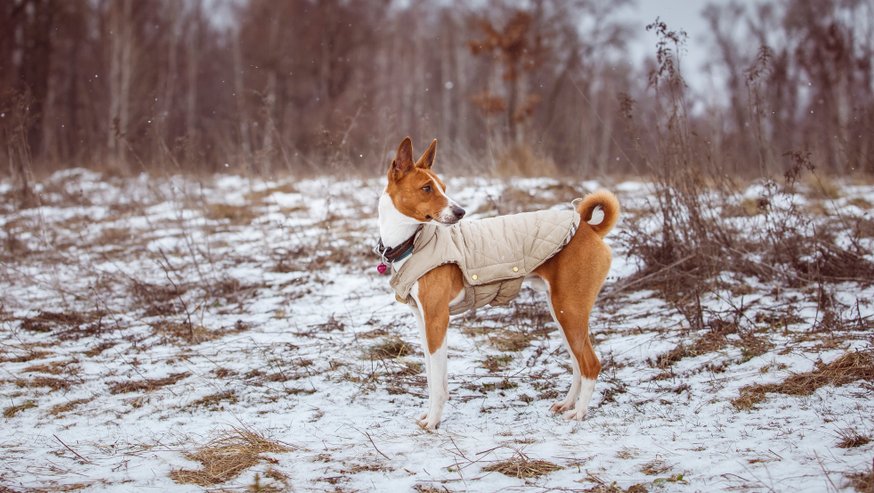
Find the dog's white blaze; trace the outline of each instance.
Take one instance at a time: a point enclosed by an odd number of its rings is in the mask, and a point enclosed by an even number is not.
[[[601,224],[605,217],[605,213],[600,205],[597,205],[593,211],[591,219],[587,222],[591,225],[596,225]]]
[[[442,197],[446,198],[447,202],[447,206],[442,209],[438,219],[439,222],[444,223],[454,223],[458,221],[451,209],[454,207],[460,207],[457,202],[449,197],[436,182],[433,178],[431,180],[433,189],[437,191]]]

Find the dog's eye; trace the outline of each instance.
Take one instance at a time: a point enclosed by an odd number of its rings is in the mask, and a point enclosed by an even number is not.
[[[427,193],[431,193],[432,192],[432,188],[431,185],[427,185],[423,187],[422,186],[422,190]]]

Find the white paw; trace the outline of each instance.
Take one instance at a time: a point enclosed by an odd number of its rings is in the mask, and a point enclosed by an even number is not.
[[[425,413],[417,421],[417,425],[421,428],[427,431],[432,431],[436,430],[439,426],[440,422],[440,418],[433,419],[429,418],[429,414]]]
[[[573,401],[564,400],[566,401],[560,401],[553,404],[550,409],[552,413],[562,413],[569,410],[573,407]]]
[[[563,416],[565,420],[574,421],[582,421],[585,417],[588,411],[584,408],[576,408],[569,411],[565,412]]]

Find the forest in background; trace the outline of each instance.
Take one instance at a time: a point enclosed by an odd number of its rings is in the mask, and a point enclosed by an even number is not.
[[[620,13],[629,1],[571,0],[406,2],[351,0],[228,1],[216,0],[3,0],[0,6],[0,168],[22,181],[35,171],[81,166],[121,173],[152,171],[271,173],[282,171],[304,174],[329,172],[378,173],[402,136],[411,135],[420,146],[434,137],[441,139],[441,167],[507,175],[556,174],[658,174],[675,164],[732,175],[775,174],[800,161],[837,175],[874,173],[874,9],[870,0],[781,0],[769,3],[724,3],[698,7],[709,32],[711,70],[724,75],[717,95],[690,92],[683,79],[684,26],[666,26],[654,19],[648,33],[637,33]],[[627,41],[643,34],[653,38],[652,54],[643,65],[633,63]]]

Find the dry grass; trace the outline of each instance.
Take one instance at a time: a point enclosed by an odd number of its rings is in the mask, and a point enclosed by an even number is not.
[[[515,352],[522,351],[530,345],[535,336],[534,334],[506,329],[495,329],[488,334],[488,339],[489,343],[502,352],[510,351]]]
[[[871,437],[866,435],[860,434],[856,429],[847,428],[836,431],[840,439],[836,446],[839,448],[853,448],[865,445],[871,442]]]
[[[642,465],[640,471],[647,475],[657,475],[662,474],[670,470],[671,466],[667,464],[664,460],[660,459],[655,459]]]
[[[31,332],[49,332],[58,327],[76,327],[85,324],[95,318],[82,313],[72,312],[55,312],[41,311],[35,316],[23,319],[21,323],[21,328]]]
[[[73,383],[65,379],[50,377],[35,377],[28,380],[22,379],[15,380],[15,385],[22,388],[48,388],[54,391],[59,390],[66,390],[70,388]]]
[[[245,470],[259,463],[262,459],[261,454],[266,453],[283,453],[292,450],[288,446],[269,439],[254,431],[247,429],[236,428],[225,432],[195,452],[188,452],[184,454],[188,459],[201,463],[201,468],[196,470],[188,469],[176,469],[170,472],[170,477],[178,483],[193,484],[205,487],[223,483],[235,478]]]
[[[245,225],[250,223],[257,215],[250,206],[241,206],[223,203],[213,203],[205,205],[204,210],[204,214],[206,218],[217,221],[228,222],[233,225]]]
[[[616,483],[610,484],[600,484],[594,487],[582,490],[585,493],[647,493],[648,489],[642,484],[635,484],[625,489],[619,487]]]
[[[155,323],[151,326],[153,334],[160,337],[162,343],[178,344],[182,343],[187,344],[196,344],[216,339],[229,333],[226,331],[216,331],[208,329],[201,325],[174,321],[162,320]]]
[[[394,359],[410,355],[414,353],[413,347],[405,342],[399,337],[394,336],[388,338],[377,344],[369,348],[367,352],[368,357],[372,359]]]
[[[24,373],[44,373],[54,375],[59,375],[75,371],[75,365],[79,361],[74,359],[72,360],[57,361],[49,363],[36,364],[25,367],[22,371]]]
[[[507,367],[513,360],[513,356],[506,354],[499,355],[488,355],[482,362],[482,367],[493,373],[497,372]]]
[[[4,418],[11,418],[20,412],[29,409],[37,407],[36,401],[31,400],[27,400],[22,403],[17,405],[13,405],[8,407],[3,410],[3,414]]]
[[[827,385],[842,386],[860,380],[874,383],[874,358],[870,352],[858,351],[846,353],[831,363],[827,364],[817,364],[816,368],[809,372],[795,374],[780,383],[772,384],[758,384],[747,386],[741,389],[739,397],[732,401],[733,406],[740,410],[748,410],[764,400],[768,393],[777,393],[796,396],[810,395],[819,388]]]
[[[114,342],[105,341],[98,344],[83,352],[83,354],[89,357],[94,357],[115,346],[117,344]]]
[[[224,391],[205,396],[190,403],[188,407],[196,408],[197,407],[203,407],[212,410],[220,410],[224,408],[224,403],[233,404],[239,401],[234,391]]]
[[[78,399],[53,406],[49,411],[49,414],[55,416],[59,416],[71,411],[80,405],[91,401],[91,399]]]
[[[117,382],[109,385],[109,389],[112,394],[139,392],[150,392],[158,389],[162,387],[174,384],[190,375],[188,372],[183,372],[179,373],[175,373],[163,378],[151,379],[146,379],[138,381],[133,381]]]
[[[526,455],[521,452],[517,452],[509,459],[492,463],[482,468],[483,472],[498,472],[505,475],[519,479],[524,479],[537,478],[550,473],[563,469],[561,466],[544,460],[535,459],[531,459]]]
[[[5,356],[0,359],[0,363],[4,363],[8,362],[13,363],[19,363],[28,362],[33,360],[40,359],[52,356],[52,352],[37,350],[32,350],[24,354],[16,356]]]
[[[872,459],[871,467],[866,471],[862,471],[860,472],[847,474],[846,476],[850,485],[859,493],[874,493],[874,459]]]

